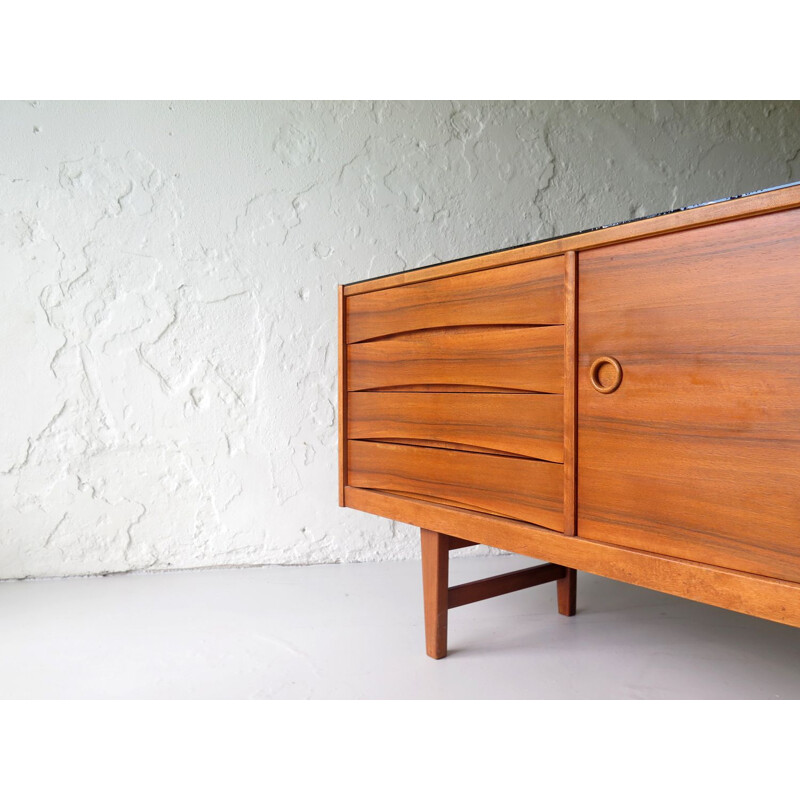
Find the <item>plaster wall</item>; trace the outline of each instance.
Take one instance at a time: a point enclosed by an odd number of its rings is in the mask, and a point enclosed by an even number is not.
[[[343,283],[800,179],[800,104],[789,102],[173,102],[31,102],[0,102],[0,578],[75,575],[146,569],[400,559],[417,554],[416,530],[337,507],[336,348],[336,285]]]

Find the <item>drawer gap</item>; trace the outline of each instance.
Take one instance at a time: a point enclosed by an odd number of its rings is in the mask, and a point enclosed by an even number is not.
[[[564,463],[559,459],[538,458],[507,451],[487,448],[447,441],[429,440],[410,438],[396,438],[384,437],[380,438],[360,437],[352,437],[349,441],[361,441],[390,444],[397,444],[434,449],[491,455],[522,459],[526,461],[541,461],[551,463]]]

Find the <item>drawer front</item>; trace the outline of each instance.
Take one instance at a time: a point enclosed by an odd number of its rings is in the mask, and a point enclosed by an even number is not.
[[[519,458],[422,447],[358,441],[349,441],[348,446],[348,484],[355,487],[378,490],[462,508],[521,520],[563,532],[563,465]]]
[[[384,389],[409,389],[415,391],[441,391],[445,385],[459,391],[527,391],[557,393],[563,392],[564,350],[563,325],[539,327],[506,327],[431,330],[402,334],[385,339],[347,345],[347,387],[349,391]]]
[[[366,439],[522,456],[555,462],[563,462],[563,398],[559,395],[503,393],[389,392],[351,392],[347,399],[348,429],[350,439]]]
[[[480,325],[520,325],[561,324],[564,320],[564,259],[555,257],[353,296],[347,299],[346,339],[351,343],[407,332],[432,328]]]

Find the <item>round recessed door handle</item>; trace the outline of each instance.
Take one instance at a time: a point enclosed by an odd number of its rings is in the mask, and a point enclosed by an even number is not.
[[[592,363],[589,371],[589,375],[592,385],[596,391],[606,394],[614,392],[620,386],[623,374],[621,366],[618,360],[609,356],[603,356],[598,358]]]

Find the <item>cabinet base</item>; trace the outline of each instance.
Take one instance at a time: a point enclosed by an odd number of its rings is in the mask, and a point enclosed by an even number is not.
[[[449,551],[478,543],[420,528],[421,543],[426,649],[427,654],[434,659],[441,659],[447,655],[447,641],[448,609],[550,582],[557,581],[558,612],[569,617],[575,615],[576,599],[576,570],[550,563],[462,584],[453,587],[449,587]]]

